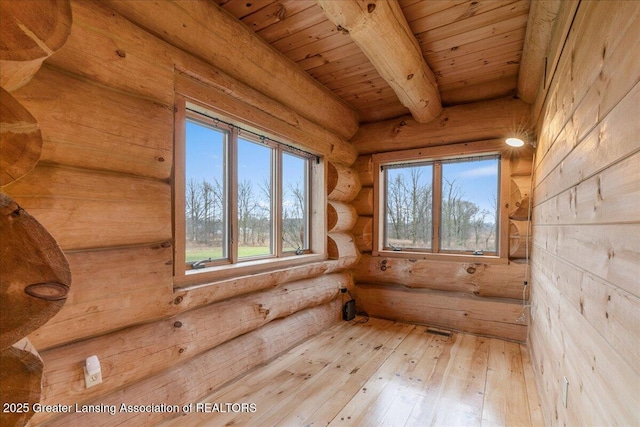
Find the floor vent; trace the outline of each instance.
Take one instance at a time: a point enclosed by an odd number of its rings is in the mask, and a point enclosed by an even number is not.
[[[426,327],[425,333],[428,333],[447,337],[451,337],[453,332],[449,331],[430,327]]]

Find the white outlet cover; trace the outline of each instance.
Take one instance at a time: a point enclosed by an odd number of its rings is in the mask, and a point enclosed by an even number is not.
[[[101,372],[99,369],[96,374],[95,372],[93,375],[89,374],[86,367],[84,367],[85,382],[86,388],[90,388],[99,384],[102,383],[102,377]]]

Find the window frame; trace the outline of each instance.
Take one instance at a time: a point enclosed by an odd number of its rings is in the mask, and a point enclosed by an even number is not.
[[[299,149],[292,143],[259,127],[250,125],[240,119],[227,115],[223,112],[189,97],[176,94],[173,183],[172,187],[174,236],[174,288],[186,289],[190,287],[211,284],[233,277],[270,271],[274,269],[314,262],[326,259],[326,245],[323,238],[327,226],[324,226],[325,202],[323,189],[325,184],[324,159],[307,149]],[[269,255],[238,259],[238,236],[237,199],[238,173],[235,169],[237,162],[237,149],[232,142],[228,140],[227,167],[228,173],[226,214],[228,219],[227,227],[232,236],[236,236],[233,243],[227,242],[229,253],[227,258],[206,263],[206,268],[190,269],[186,260],[186,217],[185,213],[186,171],[186,127],[187,119],[202,123],[206,126],[213,126],[216,120],[211,117],[216,117],[232,126],[218,124],[217,127],[227,127],[231,138],[237,137],[237,126],[259,135],[263,135],[271,141],[263,141],[275,151],[272,155],[272,222],[271,226],[273,253]],[[283,252],[280,232],[282,228],[282,162],[276,167],[276,156],[282,157],[285,152],[301,157],[309,157],[307,175],[307,207],[308,225],[307,230],[308,248],[300,255],[292,251]],[[241,135],[244,139],[255,143],[253,136]],[[304,152],[309,156],[300,156]],[[321,191],[313,191],[316,187]]]
[[[372,160],[374,176],[373,183],[374,208],[373,217],[373,245],[372,256],[459,261],[468,262],[508,263],[508,242],[509,219],[508,212],[510,173],[510,162],[504,150],[504,143],[500,140],[486,140],[466,143],[372,154]],[[491,254],[473,255],[467,252],[440,250],[440,214],[442,198],[441,185],[433,185],[433,203],[432,210],[439,213],[432,216],[432,231],[433,239],[431,249],[409,249],[397,251],[384,247],[384,240],[386,200],[383,166],[396,164],[407,163],[433,162],[434,174],[439,174],[438,178],[441,182],[441,162],[448,161],[454,159],[475,158],[493,155],[500,155],[499,165],[497,217],[497,251]]]

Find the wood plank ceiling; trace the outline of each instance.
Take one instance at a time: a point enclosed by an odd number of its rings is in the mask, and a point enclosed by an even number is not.
[[[448,106],[485,100],[515,94],[530,4],[530,0],[399,0],[403,13],[421,48],[427,63],[436,76],[443,106]],[[315,79],[354,108],[359,114],[362,123],[373,122],[409,114],[409,110],[402,105],[391,88],[345,31],[333,24],[314,0],[213,0],[220,6],[255,31],[260,37],[295,63]]]

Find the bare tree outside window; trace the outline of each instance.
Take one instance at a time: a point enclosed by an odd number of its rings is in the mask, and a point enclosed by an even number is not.
[[[440,238],[437,247],[438,251],[489,253],[497,253],[497,217],[498,171],[499,159],[495,156],[470,160],[419,162],[413,164],[391,165],[384,167],[385,199],[384,222],[384,247],[393,250],[431,250],[434,227],[438,227]],[[439,186],[440,192],[438,223],[434,225],[433,198],[434,185]],[[434,167],[437,163],[441,168],[441,175],[436,175]]]

